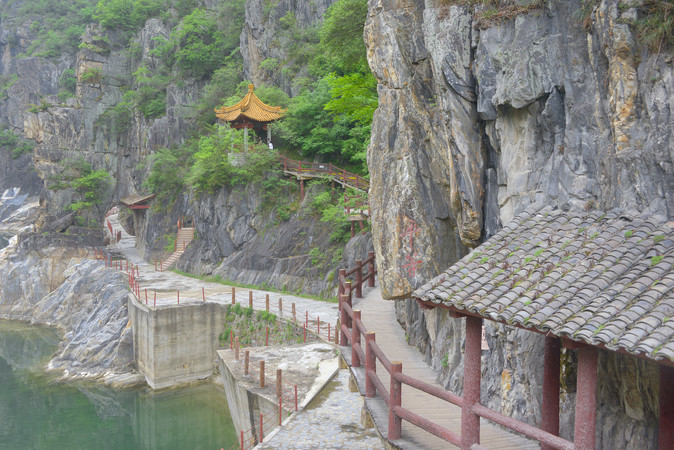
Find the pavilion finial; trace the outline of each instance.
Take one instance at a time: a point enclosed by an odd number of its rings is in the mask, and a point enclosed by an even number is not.
[[[251,93],[254,91],[254,86],[252,83],[248,85],[248,92]]]

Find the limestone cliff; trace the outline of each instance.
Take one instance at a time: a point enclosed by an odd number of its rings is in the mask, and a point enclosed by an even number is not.
[[[290,94],[297,94],[301,87],[297,82],[298,77],[306,76],[305,61],[302,61],[301,49],[292,50],[293,46],[311,45],[317,40],[316,29],[328,8],[336,0],[281,0],[273,2],[266,0],[248,0],[246,4],[245,21],[240,40],[244,66],[244,78],[256,84],[269,84],[279,86]]]
[[[469,247],[486,239],[530,203],[543,202],[564,208],[625,208],[671,220],[674,216],[674,115],[674,68],[671,50],[653,53],[637,39],[632,26],[644,2],[550,0],[506,20],[484,20],[495,2],[491,2],[372,0],[364,33],[370,66],[379,83],[379,108],[375,114],[368,161],[372,182],[370,200],[373,216],[373,235],[384,297],[406,299],[414,289],[465,254]],[[653,448],[656,438],[657,378],[653,365],[602,352],[599,378],[614,381],[602,384],[598,391],[597,448]],[[482,403],[535,424],[540,420],[540,406],[542,339],[529,333],[487,324],[487,338],[491,348],[483,364]],[[411,344],[419,348],[438,372],[440,381],[451,390],[461,391],[463,323],[438,310],[423,311],[413,302],[398,300],[396,307]],[[570,438],[575,390],[575,354],[569,351],[564,360],[562,434]],[[535,3],[501,1],[501,7]],[[581,10],[588,3],[595,8]]]
[[[102,262],[85,259],[88,251],[80,247],[80,240],[69,237],[50,235],[23,234],[21,238],[0,251],[0,280],[2,287],[0,294],[0,318],[26,321],[58,328],[64,336],[59,348],[48,365],[49,369],[61,373],[64,378],[104,378],[113,383],[136,383],[143,379],[129,375],[134,373],[135,366],[131,330],[127,311],[128,283],[124,274],[105,268]]]
[[[616,206],[674,218],[674,181],[672,163],[674,158],[673,103],[674,70],[671,53],[651,53],[636,41],[628,21],[639,13],[636,7],[618,9],[618,1],[602,0],[588,18],[592,24],[587,30],[579,18],[580,1],[546,1],[542,7],[509,20],[478,26],[474,9],[440,1],[416,2],[378,0],[371,2],[365,33],[370,65],[379,83],[380,106],[375,114],[368,163],[372,178],[371,200],[377,256],[383,264],[382,289],[387,298],[401,298],[466,252],[466,248],[488,237],[530,203],[538,200],[559,206],[609,209]]]

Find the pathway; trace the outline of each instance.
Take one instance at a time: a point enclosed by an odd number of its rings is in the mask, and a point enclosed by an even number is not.
[[[216,283],[206,282],[170,272],[156,271],[153,264],[146,263],[135,245],[135,238],[124,231],[114,214],[109,217],[114,229],[123,231],[120,242],[112,245],[132,263],[138,266],[142,302],[147,288],[149,307],[153,305],[155,291],[157,306],[177,303],[176,291],[180,291],[180,303],[202,302],[202,288],[207,300],[222,303],[231,303],[231,287]],[[383,300],[378,288],[364,289],[365,299],[354,299],[354,309],[362,310],[362,319],[368,331],[375,331],[377,342],[389,359],[403,361],[403,372],[428,383],[438,386],[435,372],[425,363],[421,354],[406,343],[405,334],[395,318],[394,302]],[[347,429],[353,426],[355,431],[351,436],[369,435],[355,426],[352,414],[360,415],[362,399],[358,394],[348,395],[343,388],[335,388],[342,393],[339,401],[329,399],[329,404],[319,407],[312,413],[308,411],[299,417],[297,425],[283,425],[292,428],[279,433],[269,443],[276,448],[332,448],[323,441],[325,434],[336,433],[316,426],[328,420],[319,419],[324,413],[344,424]],[[460,431],[460,408],[416,391],[405,385],[402,392],[403,406],[454,431]],[[310,323],[320,317],[321,322],[335,323],[338,317],[338,305],[284,294],[256,290],[252,290],[256,299],[269,295],[275,306],[282,297],[284,308],[282,316],[289,317],[291,303],[295,303],[298,312],[309,311]],[[488,448],[539,448],[538,443],[506,432],[482,420],[481,443]],[[452,446],[403,420],[402,439],[395,443],[403,448],[444,449]],[[366,400],[381,434],[387,436],[388,414],[380,413],[383,401],[379,398]],[[236,301],[247,306],[249,289],[236,289]],[[389,385],[388,373],[379,365],[377,371],[385,386]],[[368,444],[356,444],[347,440],[341,448],[370,448]],[[300,443],[296,440],[299,430],[309,437]],[[316,432],[308,435],[305,427],[316,428]],[[359,385],[364,385],[356,370]],[[264,309],[258,302],[254,308]],[[336,406],[343,402],[343,407]]]
[[[364,290],[365,298],[353,300],[354,310],[361,310],[361,319],[367,330],[375,332],[377,344],[391,361],[402,361],[403,373],[435,386],[442,387],[436,382],[437,375],[425,362],[421,353],[414,347],[407,345],[405,333],[395,317],[394,302],[383,300],[379,287]],[[418,414],[455,432],[460,433],[461,421],[461,411],[459,407],[418,391],[411,387],[402,385],[402,406]],[[481,445],[489,449],[529,449],[540,448],[538,442],[509,433],[482,419],[481,424]],[[422,430],[406,421],[403,421],[401,439],[394,442],[402,448],[445,449],[453,445]],[[381,434],[386,437],[388,430],[388,410],[380,396],[366,401]],[[388,390],[390,382],[388,373],[378,361],[376,372]],[[356,369],[356,376],[364,394],[364,386],[363,369]]]
[[[363,407],[363,397],[357,392],[350,392],[349,387],[350,371],[342,369],[322,392],[303,410],[297,413],[294,418],[276,431],[274,435],[258,445],[259,449],[352,449],[385,449],[383,444],[374,430],[364,428],[360,423],[361,411]]]
[[[137,266],[139,274],[136,278],[140,282],[141,292],[140,302],[144,302],[147,290],[147,305],[153,308],[156,294],[156,306],[168,305],[177,303],[179,294],[181,304],[186,303],[203,302],[204,295],[207,301],[231,304],[231,297],[232,287],[218,283],[208,282],[185,276],[169,271],[163,271],[155,270],[154,264],[147,263],[143,258],[141,253],[135,246],[136,241],[135,236],[129,235],[119,223],[117,215],[113,214],[108,217],[114,230],[121,230],[121,241],[110,246],[124,255],[127,260]],[[295,303],[298,315],[309,311],[309,322],[315,322],[320,318],[321,323],[330,322],[334,328],[338,315],[338,304],[314,300],[286,294],[245,288],[237,288],[235,293],[236,301],[246,307],[248,303],[249,290],[253,292],[255,309],[265,309],[264,298],[268,293],[272,305],[278,305],[278,299],[282,298],[283,312],[270,311],[284,317],[289,317],[291,313],[291,304]]]

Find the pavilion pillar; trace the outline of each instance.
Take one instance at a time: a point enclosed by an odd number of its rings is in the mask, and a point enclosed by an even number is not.
[[[267,144],[271,139],[271,128],[267,125],[266,129],[267,135]]]
[[[581,450],[591,449],[595,448],[596,397],[598,358],[598,349],[588,346],[578,348],[577,392],[576,396],[575,419],[574,448]]]
[[[244,151],[245,153],[248,149],[248,128],[247,124],[244,123]]]
[[[544,355],[543,388],[542,411],[542,420],[541,429],[557,436],[559,435],[559,411],[560,389],[560,355],[561,343],[560,339],[554,336],[546,336],[545,340]],[[545,444],[541,444],[541,450],[551,450],[554,448]]]
[[[674,448],[674,368],[662,365],[660,368],[660,383],[659,406],[660,411],[659,416],[659,434],[658,448],[661,450]]]
[[[480,417],[474,413],[472,409],[474,405],[479,404],[480,400],[481,362],[481,341],[482,319],[477,317],[470,316],[466,316],[466,330],[464,362],[463,399],[461,429],[461,449],[465,450],[470,449],[472,445],[479,444],[480,438]]]

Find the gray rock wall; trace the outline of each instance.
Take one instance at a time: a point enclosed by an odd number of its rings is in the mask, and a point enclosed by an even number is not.
[[[289,27],[282,24],[282,19],[294,21],[297,30],[306,30],[319,26],[327,9],[336,0],[280,0],[276,1],[260,0],[248,0],[246,4],[244,25],[240,39],[240,50],[243,57],[244,67],[244,79],[251,81],[256,85],[265,84],[279,86],[288,93],[294,95],[298,93],[301,86],[296,85],[292,82],[298,77],[306,76],[305,69],[299,67],[300,73],[296,73],[297,68],[293,68],[292,56],[289,51],[289,47],[296,43],[296,38],[288,31]],[[280,64],[275,69],[260,67],[260,63],[266,60],[275,60]],[[284,75],[280,69],[285,65],[294,73]],[[304,66],[305,62],[301,62],[299,66]]]
[[[135,229],[139,230],[138,240],[147,259],[161,258],[161,251],[165,243],[164,234],[176,235],[178,217],[185,216],[188,222],[194,221],[196,237],[175,267],[192,273],[219,276],[227,280],[301,293],[330,297],[336,295],[337,285],[335,273],[337,269],[354,267],[356,259],[364,259],[373,248],[370,234],[358,234],[347,243],[330,241],[331,224],[322,222],[318,214],[311,209],[311,198],[326,188],[320,185],[307,187],[304,203],[296,204],[299,194],[296,189],[288,189],[274,196],[273,201],[264,202],[262,189],[259,185],[224,188],[213,194],[184,194],[171,211],[150,209],[146,212],[137,213]],[[297,210],[291,213],[287,219],[280,218],[276,206],[293,205]],[[335,195],[341,195],[341,188],[337,188]]]
[[[674,216],[674,161],[673,104],[674,68],[669,50],[655,55],[637,41],[627,22],[637,14],[638,1],[620,9],[616,0],[602,0],[588,18],[588,29],[581,23],[578,0],[548,0],[541,9],[481,29],[475,15],[482,6],[465,7],[437,1],[371,0],[365,34],[369,64],[379,83],[379,108],[375,113],[368,159],[372,182],[370,197],[373,216],[373,236],[384,297],[402,299],[465,254],[468,248],[489,237],[531,202],[591,209],[621,207],[671,220]],[[655,396],[657,380],[653,365],[601,352],[597,448],[643,448],[655,446]],[[491,350],[483,359],[483,403],[534,424],[540,422],[540,364],[543,346],[538,336],[498,326],[486,325]],[[463,325],[440,310],[422,311],[413,303],[398,299],[396,309],[411,343],[422,350],[446,387],[461,392]],[[563,436],[571,437],[575,384],[575,359],[571,351],[564,361],[568,384],[563,403]]]
[[[129,293],[127,276],[111,269],[105,269],[102,262],[84,259],[88,251],[75,245],[57,245],[48,237],[35,236],[35,242],[10,245],[0,251],[0,318],[23,321],[56,327],[64,334],[58,350],[49,363],[48,368],[62,373],[64,378],[87,378],[112,377],[130,373],[135,369],[132,336],[126,304]]]

